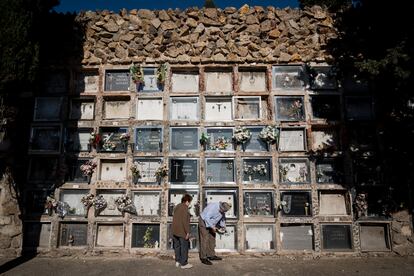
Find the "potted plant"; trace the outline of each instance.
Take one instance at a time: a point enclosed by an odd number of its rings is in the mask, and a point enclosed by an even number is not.
[[[129,69],[131,74],[131,77],[133,81],[136,85],[136,91],[142,91],[143,88],[145,84],[144,77],[144,72],[142,67],[138,65],[133,64]]]
[[[200,140],[199,140],[201,145],[202,145],[204,150],[206,150],[206,148],[207,144],[210,139],[210,138],[206,133],[202,133]]]
[[[163,91],[164,89],[165,82],[166,78],[167,70],[167,64],[161,64],[157,69],[156,73],[157,83],[159,90]]]
[[[245,151],[245,144],[251,137],[251,133],[247,128],[238,126],[238,127],[235,128],[233,138],[236,144],[241,144],[242,146],[243,151]]]
[[[280,137],[279,129],[273,126],[266,126],[266,127],[262,129],[263,130],[259,133],[258,137],[267,143],[268,150],[270,150],[270,144],[276,143],[276,146],[278,146],[279,137]]]
[[[132,165],[130,169],[132,173],[133,179],[133,183],[136,184],[137,184],[140,178],[142,177],[138,168],[138,163],[135,161]]]

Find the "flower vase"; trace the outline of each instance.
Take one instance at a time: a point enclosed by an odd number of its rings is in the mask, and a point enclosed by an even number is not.
[[[159,91],[164,91],[164,83],[162,83],[158,82],[157,85]]]
[[[248,177],[250,182],[251,180],[252,182],[252,175],[250,175]]]
[[[138,183],[139,177],[138,175],[133,175],[133,184],[137,185],[136,184]]]
[[[137,82],[136,85],[136,91],[138,92],[143,90],[143,83],[141,82]]]
[[[89,210],[91,206],[89,205],[90,206],[85,206],[85,213],[84,217],[87,218],[88,218]]]
[[[88,186],[91,182],[91,175],[87,175],[86,178],[86,182],[87,180]]]
[[[244,142],[242,143],[241,144],[243,152],[245,152],[246,148],[246,146]]]

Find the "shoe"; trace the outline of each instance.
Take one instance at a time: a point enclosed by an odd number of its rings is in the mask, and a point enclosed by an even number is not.
[[[212,261],[211,263],[208,259],[200,259],[202,263],[208,265],[212,265]]]
[[[180,267],[180,263],[179,262],[175,262],[175,265],[177,268]]]
[[[186,265],[180,267],[183,269],[188,269],[193,267],[194,266],[190,264],[186,264]]]
[[[208,257],[208,260],[213,261],[217,261],[222,260],[222,258],[217,256],[211,256],[213,257]]]

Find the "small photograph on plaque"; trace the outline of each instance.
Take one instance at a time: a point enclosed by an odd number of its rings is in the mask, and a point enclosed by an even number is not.
[[[330,95],[312,95],[310,99],[311,106],[312,110],[312,120],[319,120],[336,121],[341,119],[341,111],[340,96]]]
[[[261,97],[234,97],[234,118],[236,119],[247,120],[251,120],[260,119],[261,117]]]
[[[389,224],[385,223],[360,223],[360,229],[361,251],[375,251],[379,252],[384,251],[390,251],[391,248],[390,243]]]
[[[316,179],[317,183],[323,184],[330,183],[342,183],[343,170],[342,169],[342,163],[340,160],[334,159],[317,159],[315,163],[316,171]]]
[[[36,97],[35,99],[34,116],[34,121],[58,121],[61,119],[62,107],[62,98],[60,97]]]
[[[61,133],[61,126],[34,126],[31,130],[30,147],[30,151],[56,153],[60,151]]]
[[[133,198],[134,206],[136,207],[138,216],[159,216],[161,215],[161,211],[160,207],[161,203],[161,195],[159,191],[134,191],[133,194]]]
[[[50,246],[51,230],[51,223],[31,222],[25,222],[23,226],[23,248],[34,248],[41,247],[45,248]]]
[[[206,92],[232,92],[233,90],[233,80],[232,73],[230,70],[226,71],[225,70],[221,71],[210,71],[209,70],[205,72],[205,80]]]
[[[213,202],[226,202],[230,204],[231,204],[231,206],[230,210],[226,212],[226,217],[229,218],[236,218],[238,214],[238,194],[236,189],[205,189],[205,207],[208,203]]]
[[[29,167],[28,182],[51,182],[56,180],[57,175],[59,167],[59,163],[57,158],[48,156],[32,156],[30,160]]]
[[[312,208],[310,192],[302,192],[296,191],[294,192],[281,192],[281,203],[280,208],[282,216],[288,217],[289,216],[312,216]]]
[[[230,159],[224,158],[217,159],[208,158],[206,161],[206,184],[221,183],[223,184],[228,183],[235,183],[235,168],[234,159]]]
[[[172,83],[172,87],[171,91],[174,93],[198,93],[199,91],[199,76],[198,72],[182,72],[178,71],[174,72],[173,70],[171,81]]]
[[[346,97],[345,100],[346,116],[347,120],[352,121],[365,121],[374,119],[374,102],[372,97]]]
[[[347,198],[347,193],[340,191],[319,191],[319,215],[330,216],[340,215],[344,216],[349,214],[349,209],[347,205],[349,201]]]
[[[57,71],[53,72],[48,72],[43,76],[43,80],[42,81],[43,87],[42,91],[45,91],[45,93],[50,94],[66,94],[68,90],[69,78],[69,76],[67,72],[60,71]]]
[[[170,130],[170,149],[173,151],[197,151],[199,148],[199,132],[198,128],[182,127],[171,127]]]
[[[162,166],[162,159],[160,158],[136,158],[135,160],[134,158],[134,163],[139,171],[140,175],[137,182],[139,184],[159,184],[158,180],[155,174],[156,170],[161,166]]]
[[[251,137],[245,144],[245,151],[266,151],[270,150],[268,145],[264,140],[259,137],[260,132],[262,131],[264,127],[260,126],[261,127],[246,127],[250,132],[251,133]]]
[[[66,180],[67,182],[82,183],[88,183],[90,179],[89,178],[89,177],[84,175],[81,170],[80,167],[84,164],[89,160],[92,160],[88,158],[83,158],[79,159],[73,158],[75,159],[68,159],[67,162],[67,166],[68,172],[67,170]]]
[[[273,66],[272,71],[272,83],[273,89],[290,90],[303,90],[307,82],[306,77],[303,66],[299,65],[290,65],[288,66]]]
[[[219,252],[233,251],[237,250],[237,227],[234,225],[226,225],[226,232],[222,234],[216,234],[216,245],[215,250]]]
[[[169,216],[173,216],[173,211],[176,205],[180,204],[182,198],[185,194],[189,194],[193,199],[190,204],[189,208],[189,212],[192,217],[197,217],[200,210],[198,210],[199,208],[199,194],[198,190],[173,189],[172,188],[169,192],[168,210],[168,214]]]
[[[272,182],[272,163],[271,158],[243,158],[243,182],[262,183]]]
[[[157,68],[153,67],[144,67],[142,68],[143,72],[143,77],[144,81],[142,85],[137,85],[137,92],[159,92],[163,91],[163,85],[160,84],[157,79]]]
[[[257,216],[273,216],[274,214],[273,192],[269,191],[244,191],[244,217]]]
[[[71,99],[70,114],[70,119],[77,120],[94,120],[95,102],[92,100],[85,100],[73,99],[72,101]]]
[[[305,121],[305,114],[303,98],[302,96],[275,96],[275,106],[276,112],[275,110],[276,121]]]
[[[306,149],[305,129],[303,128],[281,128],[280,131],[279,146],[279,150],[282,151],[305,151]]]
[[[171,184],[198,184],[199,176],[199,165],[197,159],[170,159],[169,165],[169,180]]]
[[[163,133],[162,128],[163,127],[138,127],[140,128],[136,128],[135,144],[135,148],[137,151],[150,152],[162,152]]]
[[[75,246],[73,247],[82,246],[87,246],[87,242],[88,224],[86,223],[70,223],[64,222],[66,223],[60,223],[60,233],[59,245],[62,246]]]
[[[140,120],[163,120],[163,111],[164,107],[162,98],[138,98],[137,101],[137,119]]]
[[[170,120],[198,120],[199,118],[199,101],[198,97],[171,97],[170,100]]]
[[[281,158],[279,163],[279,175],[281,184],[301,184],[310,182],[309,167],[309,163],[308,159]]]
[[[309,251],[313,250],[313,230],[312,225],[304,224],[282,224],[280,230],[280,237],[281,245],[283,250],[294,250]]]
[[[107,203],[107,207],[102,211],[98,214],[101,216],[122,216],[121,212],[117,209],[117,204],[116,206],[115,200],[119,197],[125,194],[125,190],[97,190],[97,195],[102,195],[104,199],[105,199]]]
[[[134,248],[160,249],[160,225],[158,224],[132,224],[132,238],[131,247]]]
[[[91,132],[94,130],[90,128],[67,128],[66,131],[65,143],[65,147],[66,151],[71,152],[85,152],[90,151],[91,147],[90,146],[90,140]]]
[[[208,138],[207,149],[207,150],[212,151],[233,151],[234,149],[233,138],[233,129],[231,128],[207,128],[206,130]]]
[[[109,100],[107,97],[103,102],[103,118],[106,119],[126,119],[130,118],[130,104],[129,99],[127,99]]]
[[[219,122],[226,121],[230,121],[233,119],[233,115],[232,100],[230,97],[206,97],[205,108],[205,120],[208,121],[215,121]]]
[[[198,230],[198,225],[196,224],[190,224],[190,230],[189,249],[190,251],[194,251],[198,250],[199,237]],[[168,250],[174,250],[173,243],[173,239],[171,227],[171,225],[173,224],[169,223],[167,225],[167,238],[168,242],[167,247]],[[216,248],[217,250],[217,246],[216,244]]]
[[[266,72],[264,71],[249,71],[241,69],[240,70],[239,75],[240,81],[239,86],[240,84],[240,91],[245,92],[262,92],[267,91],[266,78]]]
[[[38,215],[42,214],[47,214],[48,212],[47,208],[45,208],[45,205],[47,197],[48,196],[54,192],[51,190],[27,190],[25,194],[25,213],[31,215],[31,214]]]
[[[87,71],[83,72],[80,72],[76,75],[75,80],[75,89],[77,94],[80,94],[85,92],[88,93],[94,93],[98,91],[99,77],[99,73],[96,71]]]
[[[106,70],[105,73],[105,83],[104,90],[107,91],[129,91],[130,89],[130,74],[129,70]]]
[[[319,128],[317,129],[312,129],[312,150],[317,152],[318,151],[330,151],[337,150],[339,147],[339,137],[338,130],[333,128]]]
[[[313,90],[334,90],[338,88],[336,76],[337,76],[335,67],[329,66],[312,66],[310,69],[310,88]]]
[[[100,144],[98,150],[101,152],[126,152],[128,144],[130,137],[127,128],[113,127],[104,127],[100,129],[100,135],[101,139]]]
[[[69,209],[67,215],[70,216],[85,216],[86,209],[81,201],[82,197],[86,195],[89,191],[90,190],[69,190],[65,189],[60,191],[60,200],[61,202],[65,202],[69,205]]]
[[[123,159],[108,159],[106,160],[101,160],[100,173],[100,178],[98,179],[105,181],[125,181],[126,179],[126,175],[125,160]]]
[[[98,224],[97,226],[96,241],[96,246],[99,247],[124,247],[124,228],[123,224]]]
[[[322,231],[322,249],[327,250],[338,250],[336,251],[346,250],[344,251],[352,250],[352,242],[351,225],[334,224],[334,225],[321,225]]]
[[[248,251],[267,251],[274,250],[275,248],[274,225],[251,225],[249,224],[244,226],[246,230],[245,237],[245,249]]]

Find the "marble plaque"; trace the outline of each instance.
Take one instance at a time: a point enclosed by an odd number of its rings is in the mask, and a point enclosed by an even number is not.
[[[223,234],[216,234],[216,245],[215,249],[219,251],[232,251],[237,249],[237,242],[236,244],[237,238],[237,233],[236,226],[234,225],[226,225],[226,232]]]
[[[234,183],[235,181],[235,169],[234,160],[232,159],[207,159],[206,162],[206,182],[207,184],[212,183]]]
[[[322,225],[322,248],[328,250],[352,250],[352,244],[351,225],[343,225],[337,224],[339,225]]]
[[[140,120],[163,120],[163,102],[162,98],[139,98],[137,101],[137,119]]]
[[[360,224],[360,229],[361,251],[390,251],[390,244],[389,235],[388,224]]]
[[[273,89],[292,90],[303,90],[306,83],[306,79],[304,71],[303,66],[297,65],[291,66],[273,66],[272,71],[272,76],[273,80],[272,81]]]
[[[198,93],[199,91],[199,74],[196,72],[173,72],[171,81],[172,83],[172,92],[175,93],[175,92]]]
[[[96,246],[101,247],[124,247],[124,226],[121,224],[98,224],[97,227],[96,242]]]
[[[45,127],[35,126],[37,127],[32,127],[31,132],[30,151],[55,152],[59,152],[60,150],[61,132],[61,128],[58,126],[55,127],[51,126],[43,126]]]
[[[173,216],[173,211],[176,205],[180,204],[181,202],[182,197],[186,194],[192,195],[193,199],[190,204],[189,208],[189,212],[192,217],[197,217],[198,215],[198,210],[195,210],[199,207],[195,205],[198,203],[198,192],[197,190],[171,189],[169,192],[168,213],[169,216]]]
[[[315,151],[319,151],[337,149],[338,147],[338,134],[336,130],[332,129],[322,129],[320,130],[313,130],[312,133],[312,149]]]
[[[310,84],[312,90],[333,90],[337,89],[337,84],[336,73],[334,68],[330,66],[314,66],[310,68],[311,73]]]
[[[121,212],[117,210],[117,205],[115,204],[115,200],[119,197],[125,194],[125,190],[98,190],[97,193],[98,194],[103,196],[107,203],[107,207],[102,211],[101,211],[99,215],[102,216],[121,216]]]
[[[234,149],[234,144],[232,139],[233,135],[233,129],[231,128],[207,128],[206,132],[209,138],[207,145],[207,150],[212,151],[233,151]]]
[[[226,202],[230,204],[231,204],[231,206],[230,210],[226,212],[226,217],[229,218],[236,218],[237,216],[238,205],[237,190],[234,189],[230,190],[218,190],[206,189],[205,192],[205,197],[206,205],[211,202]]]
[[[233,111],[232,106],[232,102],[231,98],[225,97],[206,97],[205,110],[205,120],[208,121],[215,121],[219,122],[224,121],[231,121],[232,119]]]
[[[245,237],[245,246],[246,250],[251,251],[267,251],[275,249],[274,232],[274,225],[245,225],[246,230]]]
[[[70,152],[74,152],[89,151],[90,149],[89,138],[90,140],[90,134],[92,131],[92,129],[84,129],[72,128],[68,128],[66,131],[66,139],[65,144],[66,150]]]
[[[48,94],[63,94],[67,93],[68,87],[68,82],[69,78],[67,73],[63,72],[52,72],[47,74],[44,78],[43,84],[44,86],[44,91]]]
[[[182,184],[180,183],[197,184],[198,182],[198,160],[190,159],[170,159],[170,166],[169,170],[170,174],[170,180],[171,184]]]
[[[302,96],[293,97],[287,96],[276,96],[275,99],[275,116],[277,121],[305,121],[304,100]]]
[[[130,74],[128,70],[106,70],[105,75],[105,86],[104,90],[107,91],[129,91],[130,87]]]
[[[284,250],[309,250],[309,251],[313,250],[313,232],[312,225],[289,224],[281,225],[280,233],[280,237],[281,245]]]
[[[160,87],[158,83],[156,74],[157,68],[144,67],[143,69],[144,77],[144,84],[140,91],[145,92],[155,92],[162,91],[162,87]]]
[[[281,212],[282,216],[311,216],[312,207],[310,193],[308,192],[281,192]]]
[[[310,181],[308,161],[307,159],[292,159],[284,158],[280,160],[279,171],[280,182],[283,184],[294,184],[307,183]]]
[[[162,146],[163,136],[162,127],[141,127],[136,129],[136,139],[135,143],[136,149],[137,151],[154,152],[161,152],[162,150]]]
[[[140,172],[141,176],[138,180],[138,183],[158,183],[157,179],[155,175],[156,170],[162,165],[162,159],[156,159],[140,158],[134,160],[136,163]]]
[[[130,110],[129,101],[120,101],[122,100],[117,101],[113,101],[105,100],[103,104],[104,106],[104,119],[128,119],[130,116]]]
[[[251,138],[245,143],[245,147],[246,151],[268,151],[268,147],[267,143],[260,138],[259,137],[260,132],[262,131],[263,127],[247,127],[251,134]]]
[[[135,206],[137,210],[138,216],[160,216],[161,214],[160,206],[161,202],[161,196],[160,192],[156,191],[142,191],[138,192],[134,192],[133,195],[133,201]]]
[[[222,71],[224,72],[206,72],[205,75],[205,81],[206,91],[209,92],[232,92],[233,88],[232,72],[228,72]]]
[[[268,191],[244,191],[244,216],[273,216],[274,214],[273,193]]]
[[[66,223],[66,222],[60,224],[60,241],[59,245],[62,246],[87,246],[87,242],[88,224],[86,223]]]
[[[132,227],[132,240],[131,247],[134,248],[138,248],[159,249],[160,247],[160,225],[158,224],[133,224]]]
[[[199,110],[199,105],[198,98],[196,97],[171,97],[170,100],[170,120],[198,120],[199,118],[198,114]]]
[[[252,71],[247,71],[243,72],[239,72],[240,82],[240,91],[247,92],[260,92],[267,91],[266,84],[266,72]]]
[[[70,208],[67,215],[70,216],[84,216],[86,211],[81,201],[82,197],[88,193],[88,190],[61,190],[60,199],[60,201],[65,202],[69,205]]]
[[[26,222],[25,224],[24,222],[23,233],[23,248],[49,247],[50,245],[51,229],[51,223],[30,222]]]
[[[98,91],[99,80],[99,76],[98,72],[94,72],[92,71],[90,72],[80,72],[76,77],[75,84],[75,88],[77,93],[89,92],[93,93]]]
[[[243,182],[264,183],[272,181],[272,163],[270,158],[254,159],[248,158],[244,158],[243,161]]]
[[[261,117],[261,106],[260,97],[236,97],[234,98],[235,104],[235,112],[234,110],[235,115],[235,119],[240,119],[249,120],[260,119]]]
[[[94,118],[94,113],[95,103],[92,101],[86,101],[72,100],[71,103],[71,110],[70,117],[71,119],[80,120],[93,120]]]
[[[319,199],[319,203],[320,207],[319,214],[322,215],[348,215],[348,213],[346,203],[347,202],[345,196],[347,195],[344,193],[343,193],[320,192]]]
[[[126,178],[125,160],[121,159],[123,160],[102,160],[101,163],[101,171],[100,180],[107,181],[124,181]]]
[[[62,105],[62,98],[60,97],[39,97],[35,98],[34,121],[58,121],[61,119]]]
[[[190,230],[189,249],[191,251],[196,251],[198,248],[199,241],[198,226],[197,224],[190,224]],[[167,249],[172,250],[174,250],[173,244],[173,240],[171,226],[173,224],[169,223],[167,226],[167,236],[168,242]]]
[[[198,150],[199,146],[198,132],[198,128],[178,127],[173,127],[175,128],[170,128],[170,138],[171,136],[170,149],[173,151],[194,151]]]
[[[357,121],[371,120],[374,118],[373,99],[370,97],[347,97],[345,103],[346,101],[346,118],[350,121],[359,120]]]
[[[303,129],[290,129],[282,128],[280,132],[279,146],[279,150],[282,151],[304,151],[306,147],[305,146],[305,130]]]
[[[333,121],[340,120],[341,116],[341,111],[340,96],[324,95],[313,95],[310,99],[311,106],[312,110],[312,119],[317,120],[324,120]]]

